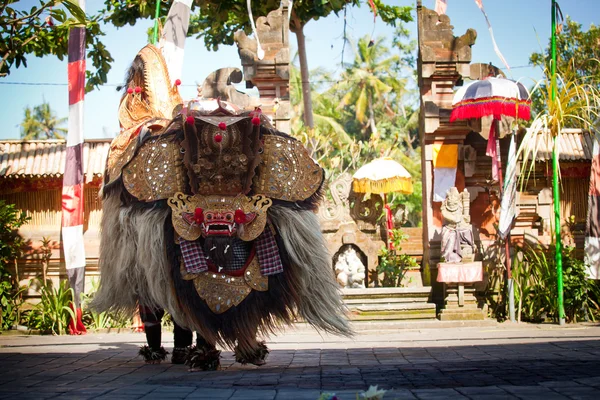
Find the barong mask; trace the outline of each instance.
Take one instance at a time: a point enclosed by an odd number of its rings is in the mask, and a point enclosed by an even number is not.
[[[197,239],[201,236],[205,238],[214,237],[231,238],[235,236],[245,241],[251,241],[257,238],[265,228],[267,220],[267,210],[272,204],[271,199],[259,194],[249,197],[255,170],[261,160],[260,154],[264,151],[260,135],[261,114],[259,109],[245,115],[236,115],[217,99],[216,109],[210,112],[200,111],[197,103],[189,103],[183,125],[184,137],[181,147],[184,154],[183,163],[186,168],[192,196],[179,193],[169,199],[169,204],[173,210],[172,217],[176,232],[185,240],[192,241]]]

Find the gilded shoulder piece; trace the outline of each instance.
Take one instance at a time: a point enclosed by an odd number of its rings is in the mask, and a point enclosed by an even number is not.
[[[314,194],[322,184],[323,178],[323,170],[310,156],[307,149],[297,140],[276,135],[265,135],[263,155],[253,186],[255,192],[263,194],[270,198],[293,202],[305,200]]]
[[[158,134],[146,140],[129,163],[123,169],[122,174],[124,187],[131,195],[142,201],[154,201],[168,198],[179,192],[183,191],[185,186],[185,172],[183,166],[183,159],[178,142],[173,141],[173,135]]]

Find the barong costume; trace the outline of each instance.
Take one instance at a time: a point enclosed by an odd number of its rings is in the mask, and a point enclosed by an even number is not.
[[[266,347],[256,341],[256,334],[270,332],[299,318],[324,331],[344,335],[351,334],[331,263],[315,212],[322,195],[324,172],[299,141],[274,129],[260,110],[240,111],[233,105],[215,99],[183,103],[176,86],[172,85],[160,50],[149,44],[137,54],[143,66],[143,87],[134,87],[134,78],[121,103],[119,114],[123,131],[112,143],[106,167],[99,266],[101,271],[100,287],[93,304],[97,310],[134,310],[138,306],[166,309],[180,326],[199,332],[212,347],[216,343],[235,348],[237,361],[261,364],[267,352]]]

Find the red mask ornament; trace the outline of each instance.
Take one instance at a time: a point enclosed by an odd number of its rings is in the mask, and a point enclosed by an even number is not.
[[[240,209],[238,209],[235,211],[234,220],[237,224],[243,224],[247,222],[247,217],[245,213]]]
[[[220,122],[218,125],[219,129],[224,130],[228,129],[227,128],[227,126],[225,122]]]
[[[203,209],[201,208],[196,208],[194,212],[194,220],[199,226],[204,220]]]

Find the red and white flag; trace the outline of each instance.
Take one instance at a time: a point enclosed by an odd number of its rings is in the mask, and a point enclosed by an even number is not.
[[[74,292],[75,311],[77,316],[77,321],[72,321],[70,328],[71,334],[78,334],[85,333],[85,328],[81,322],[81,313],[80,296],[84,289],[85,268],[86,262],[84,247],[83,230],[84,185],[83,176],[83,120],[86,64],[85,59],[86,49],[85,38],[86,34],[85,27],[75,27],[70,29],[68,45],[68,79],[69,101],[68,133],[66,147],[66,159],[63,179],[62,202],[62,239],[66,268],[71,287]],[[84,0],[79,0],[79,5],[84,10]]]
[[[445,14],[447,9],[447,0],[436,0],[435,8],[435,12],[441,15]]]

